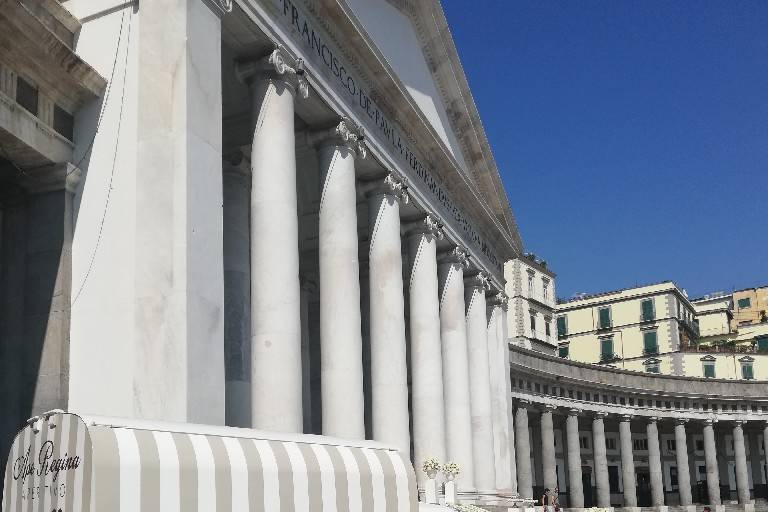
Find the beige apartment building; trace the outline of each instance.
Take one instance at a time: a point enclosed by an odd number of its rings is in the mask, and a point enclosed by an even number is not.
[[[731,379],[768,379],[768,323],[742,325],[740,330],[733,330],[731,321],[735,314],[730,295],[714,295],[691,301],[685,292],[670,281],[660,283],[575,298],[558,304],[556,317],[559,356],[576,361],[601,364],[627,370],[695,377],[713,377]]]
[[[731,320],[731,329],[736,331],[744,327],[768,322],[768,286],[760,286],[762,287],[748,288],[732,292],[732,304],[733,314]]]

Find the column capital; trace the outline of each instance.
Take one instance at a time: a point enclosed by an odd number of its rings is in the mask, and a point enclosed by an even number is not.
[[[441,241],[444,237],[443,226],[432,214],[426,213],[424,218],[404,224],[403,228],[404,232],[407,236],[414,236],[424,234],[433,236]]]
[[[705,426],[712,426],[719,421],[715,418],[707,418],[702,420]]]
[[[531,405],[531,401],[527,399],[517,399],[517,404],[518,408],[528,409]]]
[[[603,411],[595,411],[593,415],[593,419],[598,419],[602,420],[608,416],[609,415],[607,412]]]
[[[466,248],[460,245],[458,245],[449,250],[438,253],[438,262],[441,264],[457,264],[465,268],[467,268],[469,264],[468,260],[469,258]]]
[[[507,309],[509,299],[507,295],[502,291],[492,291],[491,295],[487,295],[487,305],[492,306],[498,306],[505,310]]]
[[[309,145],[318,146],[344,146],[348,148],[358,156],[364,159],[367,155],[367,149],[364,140],[365,138],[364,129],[352,120],[342,115],[336,124],[328,128],[310,132],[307,135],[307,141]]]
[[[490,288],[490,284],[488,275],[484,271],[480,271],[473,275],[465,276],[465,287],[470,288],[476,288],[484,291]]]
[[[580,409],[576,408],[571,408],[570,410],[569,408],[568,415],[571,416],[578,416],[584,412]]]
[[[620,422],[630,422],[634,417],[634,415],[630,414],[621,414],[619,418],[620,418]]]
[[[397,198],[407,205],[410,201],[407,179],[393,171],[389,171],[385,176],[372,180],[368,180],[361,182],[360,186],[363,193],[368,198],[380,195],[392,196]]]
[[[309,98],[309,85],[306,79],[303,59],[294,57],[288,53],[282,45],[276,45],[270,54],[261,58],[236,63],[235,72],[238,80],[249,86],[263,77],[282,80],[298,92],[303,99]]]
[[[674,420],[676,425],[684,425],[688,423],[690,419],[686,418],[675,418]]]
[[[743,427],[746,422],[746,420],[736,419],[734,420],[732,420],[734,427]]]
[[[559,408],[555,405],[546,403],[548,404],[543,404],[543,412],[547,412],[551,413],[558,409]]]

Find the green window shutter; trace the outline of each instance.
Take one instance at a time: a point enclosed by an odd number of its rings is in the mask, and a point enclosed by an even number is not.
[[[567,336],[567,326],[566,317],[564,316],[559,316],[561,317],[557,317],[557,329],[558,337],[563,337]]]
[[[710,378],[714,378],[715,376],[715,367],[713,363],[705,363],[703,367],[704,371],[704,377]]]
[[[641,302],[642,318],[643,321],[653,321],[655,318],[653,304],[653,299],[646,299]]]
[[[566,344],[566,346],[560,346],[559,349],[559,357],[563,358],[567,358],[569,355],[569,348]]]
[[[602,329],[609,328],[611,327],[610,308],[603,308],[599,310],[599,327]]]
[[[613,356],[613,340],[610,338],[601,339],[601,359],[605,360]]]
[[[643,333],[644,349],[644,354],[653,354],[658,353],[657,335],[656,331],[648,331]]]
[[[738,308],[741,309],[750,308],[751,306],[751,302],[750,298],[740,298],[742,299],[738,299]]]
[[[753,366],[750,364],[743,364],[742,367],[742,375],[743,379],[747,379],[750,380],[754,378],[753,375]]]
[[[756,338],[757,344],[757,349],[760,350],[768,350],[768,336],[762,336]]]

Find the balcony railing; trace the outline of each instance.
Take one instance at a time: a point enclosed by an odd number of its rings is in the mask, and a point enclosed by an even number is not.
[[[607,363],[617,361],[621,359],[621,357],[616,354],[612,353],[602,353],[600,357],[600,363]]]
[[[658,350],[658,346],[654,346],[656,347],[648,347],[643,349],[643,355],[645,356],[654,355],[658,355],[659,351]]]

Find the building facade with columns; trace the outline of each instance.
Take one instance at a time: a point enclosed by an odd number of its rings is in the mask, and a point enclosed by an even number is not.
[[[541,496],[545,488],[553,489],[559,486],[561,506],[572,508],[591,507],[685,507],[739,503],[751,511],[759,504],[764,508],[768,494],[768,382],[739,382],[723,379],[709,379],[646,374],[571,361],[516,346],[510,346],[518,490],[523,495]]]
[[[3,362],[14,370],[3,375],[1,452],[6,453],[13,433],[28,417],[54,407],[102,415],[253,427],[259,429],[382,441],[410,454],[417,468],[427,456],[460,463],[459,491],[492,496],[514,493],[516,486],[507,349],[503,263],[520,255],[523,246],[439,1],[325,0],[158,0],[150,2],[76,0],[43,2],[10,0],[3,5],[27,12],[34,5],[52,9],[35,15],[50,22],[56,40],[69,28],[69,59],[55,64],[71,72],[76,101],[62,103],[73,116],[71,132],[55,142],[68,151],[50,158],[59,168],[60,189],[73,176],[66,203],[49,205],[35,220],[66,213],[62,247],[52,248],[52,256],[68,255],[49,275],[49,296],[21,302],[31,317],[19,332],[47,331],[30,358],[17,358],[26,337],[12,337]],[[20,262],[3,259],[3,297],[30,292],[28,284],[14,281]],[[17,260],[36,255],[10,252],[40,245],[12,237],[10,228],[3,230],[2,249]],[[57,394],[39,400],[49,375],[39,361],[57,363]],[[7,155],[2,167],[28,174],[37,163],[24,161],[20,152]],[[18,316],[19,302],[7,302],[2,329]],[[3,47],[0,62],[24,48]],[[50,318],[64,318],[55,329]],[[3,210],[4,227],[12,222]]]

